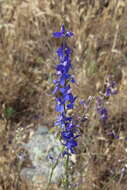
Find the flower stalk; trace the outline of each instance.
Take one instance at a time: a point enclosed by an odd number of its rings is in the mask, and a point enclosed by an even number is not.
[[[64,25],[62,25],[61,30],[60,32],[56,32],[52,35],[56,38],[62,38],[62,42],[61,47],[57,49],[57,54],[59,58],[60,63],[56,65],[56,74],[57,78],[54,82],[55,86],[53,93],[56,97],[56,110],[59,114],[57,121],[55,122],[55,126],[58,126],[60,130],[60,136],[62,144],[65,146],[65,151],[64,149],[63,155],[69,154],[70,155],[74,153],[75,153],[75,147],[77,146],[77,142],[76,139],[79,135],[79,131],[77,127],[74,123],[73,118],[67,115],[67,111],[72,109],[74,108],[74,104],[77,97],[73,96],[71,87],[70,83],[75,83],[75,81],[74,77],[70,75],[70,70],[72,67],[71,62],[71,58],[72,50],[68,47],[67,42],[67,38],[73,36],[73,33],[71,32],[66,31]]]
[[[71,110],[74,108],[74,104],[77,97],[73,95],[71,87],[71,83],[75,83],[75,81],[74,77],[70,73],[70,69],[72,69],[71,61],[71,57],[72,51],[67,44],[67,38],[72,37],[74,33],[66,31],[64,25],[61,26],[61,30],[62,31],[53,33],[53,37],[58,38],[62,38],[62,42],[60,48],[57,49],[57,54],[59,58],[59,64],[56,65],[56,78],[54,81],[55,87],[53,93],[55,95],[56,99],[56,110],[59,114],[55,124],[59,129],[58,132],[59,130],[60,139],[64,147],[64,151],[63,151],[62,155],[66,157],[65,166],[65,182],[64,187],[65,185],[65,190],[69,190],[69,171],[68,173],[69,165],[69,159],[71,154],[75,154],[75,148],[77,147],[77,143],[76,139],[80,136],[80,133],[78,127],[75,123],[72,117],[68,116],[67,112],[69,111],[67,110]]]

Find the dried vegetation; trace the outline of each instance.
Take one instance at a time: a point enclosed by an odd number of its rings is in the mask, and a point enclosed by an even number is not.
[[[52,32],[58,31],[63,22],[70,30],[74,32],[75,37],[69,41],[69,45],[73,48],[73,54],[72,61],[74,65],[74,71],[78,85],[79,86],[74,88],[76,94],[84,99],[91,95],[96,95],[98,91],[102,89],[104,79],[106,74],[113,74],[118,85],[119,90],[117,95],[110,98],[108,107],[110,114],[108,125],[102,126],[94,117],[94,113],[91,117],[91,121],[82,127],[83,133],[80,144],[81,152],[77,158],[77,163],[75,167],[77,174],[74,178],[74,181],[78,181],[79,185],[71,189],[84,190],[126,190],[127,186],[127,143],[123,140],[127,135],[127,122],[126,118],[127,110],[127,98],[126,94],[127,90],[127,2],[126,0],[53,0],[0,0],[0,115],[0,190],[25,190],[30,189],[24,183],[19,175],[22,167],[31,165],[27,153],[25,160],[23,157],[24,152],[19,145],[19,144],[28,140],[29,136],[34,131],[38,124],[46,125],[51,128],[55,117],[54,106],[54,100],[51,94],[53,88],[52,84],[52,80],[54,73],[55,55],[55,51],[60,42],[51,37]],[[120,139],[115,139],[107,137],[107,131],[111,129],[120,134]]]

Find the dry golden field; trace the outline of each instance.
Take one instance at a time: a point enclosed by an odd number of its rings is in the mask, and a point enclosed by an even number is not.
[[[82,131],[82,135],[79,140],[79,152],[76,157],[76,161],[73,170],[73,183],[79,183],[78,187],[73,185],[72,189],[77,190],[127,190],[127,141],[123,140],[127,137],[127,0],[0,0],[0,190],[34,190],[34,188],[29,186],[20,176],[20,172],[23,167],[31,167],[32,163],[31,164],[28,153],[19,145],[28,140],[39,124],[48,126],[48,129],[52,127],[56,117],[55,108],[55,101],[52,95],[53,85],[52,80],[55,72],[54,68],[55,62],[54,63],[55,52],[60,44],[60,40],[52,38],[52,33],[60,30],[61,24],[65,24],[67,28],[75,34],[73,38],[68,41],[69,46],[73,49],[72,62],[74,69],[73,71],[78,85],[73,87],[74,93],[84,100],[90,96],[96,96],[103,87],[106,75],[110,74],[113,75],[118,87],[118,93],[114,96],[110,97],[108,101],[107,107],[109,114],[108,122],[106,126],[102,125],[95,116],[95,110],[91,108],[88,121],[81,126]],[[112,129],[119,135],[119,139],[111,138],[106,133]],[[56,189],[61,190],[61,185],[51,185],[51,190]],[[84,111],[79,108],[76,112],[81,116]],[[20,159],[20,157],[25,151],[26,159]],[[46,190],[42,187],[35,189],[38,190]]]

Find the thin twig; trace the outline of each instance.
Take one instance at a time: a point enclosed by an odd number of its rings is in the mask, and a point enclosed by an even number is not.
[[[68,190],[69,188],[69,178],[68,180],[69,176],[68,170],[69,164],[69,154],[67,154],[67,156],[65,166],[66,172],[65,185],[65,190]]]
[[[60,155],[61,157],[61,152],[58,156],[58,157],[55,163],[52,167],[51,171],[48,182],[46,190],[49,190],[49,186],[50,186],[53,174],[54,171],[59,161]]]

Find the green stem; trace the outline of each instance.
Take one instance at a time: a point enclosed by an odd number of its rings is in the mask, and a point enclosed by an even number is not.
[[[69,188],[69,178],[68,180],[69,176],[68,170],[69,166],[69,154],[67,154],[66,162],[65,163],[65,167],[66,171],[64,172],[66,172],[65,181],[65,190],[68,190]]]
[[[61,153],[60,153],[55,163],[52,167],[51,172],[49,178],[49,179],[46,190],[49,190],[49,186],[50,186],[53,174],[54,171],[58,163],[59,159]]]

